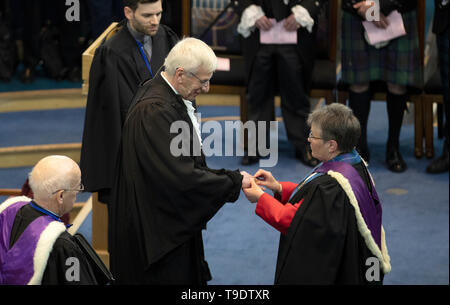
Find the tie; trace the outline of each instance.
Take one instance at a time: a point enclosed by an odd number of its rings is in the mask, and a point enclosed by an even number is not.
[[[151,36],[146,36],[148,35],[144,36],[143,45],[144,49],[146,53],[147,58],[149,62],[151,61],[152,49],[152,40]]]

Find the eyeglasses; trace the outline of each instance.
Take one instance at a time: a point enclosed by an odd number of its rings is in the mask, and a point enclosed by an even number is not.
[[[84,186],[81,182],[80,185],[81,186],[77,189],[60,189],[53,192],[52,195],[55,194],[60,191],[66,191],[64,192],[73,191],[79,193],[84,191]]]
[[[313,136],[312,131],[310,131],[308,138],[317,139],[324,139],[322,138]]]
[[[188,72],[188,73],[196,78],[200,83],[202,87],[207,87],[209,85],[210,79],[206,80],[202,80],[197,76],[193,73],[192,72]]]

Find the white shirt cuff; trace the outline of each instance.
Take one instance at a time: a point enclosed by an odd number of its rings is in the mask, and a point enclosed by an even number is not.
[[[297,22],[303,27],[307,27],[308,32],[312,33],[312,29],[314,25],[314,19],[312,19],[309,13],[305,8],[300,5],[295,5],[291,10],[293,13]]]
[[[245,9],[243,13],[239,25],[238,23],[237,32],[240,34],[245,38],[249,37],[252,31],[254,30],[255,26],[255,22],[266,14],[263,12],[261,7],[256,5],[251,5]]]

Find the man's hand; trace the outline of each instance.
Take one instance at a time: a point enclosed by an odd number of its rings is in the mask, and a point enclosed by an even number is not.
[[[296,31],[300,28],[300,24],[296,21],[294,14],[292,14],[287,18],[285,19],[284,26],[287,31]]]
[[[382,28],[384,29],[388,27],[389,23],[386,16],[384,14],[380,13],[380,20],[378,21],[373,21],[373,22],[378,28]]]
[[[358,2],[352,6],[357,10],[357,12],[362,18],[366,20],[367,14],[367,10],[376,4],[375,3],[374,1],[368,1],[364,0],[359,2]]]
[[[255,23],[256,27],[261,30],[263,31],[267,31],[271,29],[273,25],[271,21],[265,16],[260,17]]]
[[[252,179],[250,180],[251,184],[249,188],[242,189],[247,199],[252,203],[254,203],[258,201],[260,197],[264,194],[263,190],[256,184],[254,179]]]
[[[262,169],[260,169],[255,173],[254,177],[256,181],[255,183],[259,186],[263,186],[268,188],[274,192],[280,192],[281,194],[281,185],[273,176],[270,172]]]
[[[242,188],[249,188],[251,185],[251,180],[253,180],[253,178],[250,174],[245,171],[241,171],[241,175],[243,176],[242,183]]]
[[[375,5],[375,1],[369,1],[363,0],[353,5],[353,6],[357,11],[357,12],[363,19],[367,20],[367,13],[368,9]],[[372,21],[377,27],[382,28],[386,28],[389,24],[389,23],[385,15],[380,12],[379,15],[380,16],[380,20],[376,21]]]

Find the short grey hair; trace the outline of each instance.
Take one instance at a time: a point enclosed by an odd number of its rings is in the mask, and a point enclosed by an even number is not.
[[[49,156],[42,159],[35,165],[29,175],[29,184],[35,198],[40,198],[44,200],[48,200],[52,197],[52,193],[58,190],[69,189],[76,183],[73,168],[78,165],[72,160],[66,156],[52,155],[54,156]]]
[[[321,138],[326,141],[330,140],[334,140],[337,142],[339,151],[344,152],[349,152],[353,150],[357,144],[361,133],[360,124],[358,120],[354,115],[352,110],[348,107],[342,104],[334,103],[329,105],[319,108],[310,114],[307,122],[309,126],[314,125],[321,129]]]
[[[166,73],[171,76],[175,75],[176,69],[180,67],[189,72],[194,73],[201,67],[211,73],[215,71],[217,66],[217,58],[212,49],[207,44],[200,40],[195,38],[184,38],[173,47],[167,56],[164,63]]]

